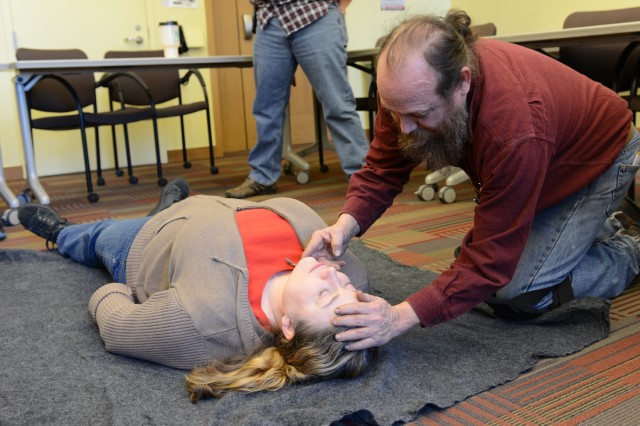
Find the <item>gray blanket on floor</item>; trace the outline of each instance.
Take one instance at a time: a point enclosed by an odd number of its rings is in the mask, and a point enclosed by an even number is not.
[[[429,329],[416,328],[381,348],[379,360],[372,370],[360,378],[298,385],[279,391],[249,395],[229,394],[218,400],[208,400],[192,405],[182,382],[184,372],[106,352],[86,306],[92,291],[110,279],[104,272],[76,264],[53,253],[0,249],[0,358],[3,367],[0,376],[0,425],[57,424],[126,425],[139,424],[174,425],[178,424],[205,425],[286,425],[355,424],[363,422],[386,425],[412,420],[423,407],[447,407],[470,396],[511,380],[534,365],[539,357],[556,357],[573,353],[609,335],[608,303],[598,299],[575,301],[552,313],[530,322],[516,323],[495,319],[481,309],[473,311],[454,321]],[[384,255],[354,242],[351,249],[367,264],[375,292],[395,304],[434,278],[433,273],[397,264]]]

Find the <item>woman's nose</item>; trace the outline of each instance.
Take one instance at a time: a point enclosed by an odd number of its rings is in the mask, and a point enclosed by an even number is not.
[[[321,277],[324,279],[333,283],[339,283],[340,282],[336,268],[332,266],[327,266]]]

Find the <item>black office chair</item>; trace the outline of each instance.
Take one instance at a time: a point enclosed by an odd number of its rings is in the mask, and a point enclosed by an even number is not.
[[[478,37],[495,36],[497,33],[497,28],[494,23],[489,22],[489,23],[474,25],[472,26],[472,30],[475,32]]]
[[[624,92],[630,89],[635,65],[640,57],[640,49],[638,49],[638,42],[624,42],[591,44],[590,43],[559,47],[558,58],[564,64],[594,80],[618,92]],[[575,12],[567,16],[562,28],[570,28],[640,21],[640,7],[622,9],[595,11]]]
[[[358,64],[354,64],[351,66],[369,74],[370,74],[371,78],[366,96],[360,97],[356,97],[356,111],[364,111],[367,115],[367,120],[369,127],[369,140],[372,141],[374,137],[374,122],[375,114],[378,110],[377,95],[377,86],[375,72],[375,68],[372,63],[371,66],[363,66]]]
[[[157,118],[179,117],[181,128],[183,163],[183,168],[190,168],[192,163],[188,162],[185,135],[184,116],[199,111],[204,111],[207,123],[210,165],[210,171],[213,175],[218,173],[214,156],[209,102],[205,82],[199,71],[195,69],[189,69],[184,76],[180,77],[178,69],[171,68],[159,70],[137,70],[135,73],[148,87],[156,107]],[[123,106],[144,106],[148,102],[145,92],[137,85],[130,81],[118,80],[111,85],[110,90],[111,105],[115,102]],[[191,77],[197,78],[202,89],[203,97],[201,101],[183,104],[181,86],[188,84]],[[105,54],[105,58],[127,58],[160,57],[164,55],[162,50],[154,51],[110,51]],[[112,130],[113,146],[116,165],[116,173],[123,174],[118,165],[118,157],[115,130]],[[130,155],[130,147],[125,137],[125,145],[127,157],[129,180],[133,179]],[[157,168],[161,174],[161,163],[158,157]],[[177,101],[177,104],[163,105],[171,101]],[[127,130],[125,125],[125,136]]]
[[[578,45],[559,47],[558,59],[565,64],[592,79],[617,92],[623,92],[623,96],[629,103],[629,107],[634,112],[633,119],[635,124],[635,115],[640,109],[640,101],[638,101],[635,92],[630,96],[625,95],[627,91],[632,92],[632,82],[634,78],[635,67],[640,59],[640,42],[618,42],[614,43],[591,44],[587,43]],[[575,12],[567,16],[562,28],[570,28],[640,21],[640,7],[622,9],[581,12]],[[629,188],[629,196],[635,200],[635,184]]]
[[[31,129],[54,130],[67,130],[80,129],[88,197],[89,202],[97,202],[100,196],[93,191],[86,133],[86,128],[95,127],[95,137],[98,185],[104,185],[101,166],[99,134],[97,128],[104,125],[125,124],[144,120],[155,117],[155,109],[149,92],[142,81],[130,73],[121,72],[113,73],[97,84],[91,72],[71,72],[65,73],[43,75],[27,93],[27,100]],[[133,82],[141,87],[143,92],[147,93],[146,108],[125,108],[108,112],[98,112],[96,102],[96,88],[117,80],[125,80]],[[16,59],[24,60],[87,59],[86,53],[77,49],[52,50],[20,48],[16,52]],[[53,114],[42,117],[32,118],[32,109]],[[157,127],[154,119],[154,136],[158,139]],[[90,112],[84,109],[92,107]]]

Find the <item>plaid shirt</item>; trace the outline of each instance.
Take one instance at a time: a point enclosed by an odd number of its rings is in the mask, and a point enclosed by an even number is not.
[[[326,14],[331,3],[335,3],[335,0],[250,0],[256,8],[257,14],[257,24],[263,29],[271,18],[276,17],[279,21],[284,31],[287,36],[299,30],[312,23]]]

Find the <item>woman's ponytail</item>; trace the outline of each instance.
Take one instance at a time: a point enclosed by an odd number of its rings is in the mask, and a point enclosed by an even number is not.
[[[233,358],[224,362],[214,360],[208,366],[196,368],[186,375],[187,388],[194,403],[203,398],[220,397],[229,391],[248,393],[266,390],[272,391],[280,389],[291,384],[312,380],[321,380],[342,377],[354,377],[363,373],[371,363],[377,348],[359,351],[346,351],[343,343],[335,341],[335,335],[339,330],[334,328],[320,332],[315,331],[303,324],[299,324],[292,340],[287,340],[279,331],[275,334],[275,346],[260,350],[252,355]]]

